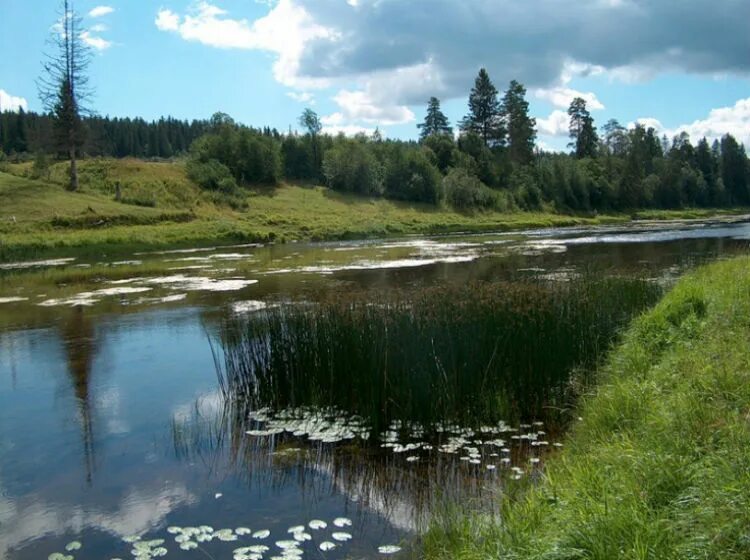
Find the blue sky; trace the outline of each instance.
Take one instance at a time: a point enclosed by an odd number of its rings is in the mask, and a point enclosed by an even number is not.
[[[208,0],[75,0],[74,4],[89,30],[85,37],[95,53],[90,73],[96,92],[94,106],[98,114],[116,116],[203,118],[222,110],[245,124],[288,129],[307,105],[322,115],[328,131],[371,131],[377,126],[390,137],[414,138],[428,97],[441,97],[444,109],[454,123],[465,114],[467,97],[478,69],[485,65],[500,90],[514,77],[526,85],[532,113],[538,119],[539,139],[546,147],[564,148],[567,142],[565,108],[575,94],[586,98],[598,125],[613,117],[626,125],[641,119],[669,135],[685,130],[694,138],[732,133],[750,145],[750,3],[745,0]],[[22,105],[39,111],[35,80],[39,74],[46,41],[56,17],[53,0],[0,0],[0,108]]]

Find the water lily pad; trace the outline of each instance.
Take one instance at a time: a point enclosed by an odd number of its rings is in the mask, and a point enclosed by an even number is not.
[[[310,529],[317,530],[324,529],[328,526],[326,522],[322,520],[314,519],[309,522],[308,525]]]
[[[341,528],[351,526],[353,522],[349,519],[344,517],[339,517],[335,519],[334,518],[333,524],[337,527]]]
[[[281,540],[283,541],[278,541],[275,543],[277,547],[283,550],[285,550],[295,548],[299,546],[299,542],[295,540]]]
[[[400,546],[392,545],[384,545],[379,547],[378,548],[378,552],[385,555],[397,553],[401,551],[401,547]]]
[[[338,546],[334,543],[329,541],[325,541],[320,543],[319,548],[322,551],[328,551],[332,550]]]
[[[271,532],[268,530],[260,530],[253,533],[252,538],[257,539],[264,539],[270,536]]]
[[[180,548],[185,551],[192,550],[198,547],[198,543],[191,541],[188,541],[180,543]]]
[[[70,552],[71,551],[79,550],[82,546],[82,544],[78,541],[72,541],[65,546],[65,550]]]
[[[246,527],[239,527],[235,529],[235,534],[239,535],[237,536],[242,536],[249,535],[252,533],[251,529],[250,529]]]
[[[333,539],[338,541],[343,542],[350,540],[352,537],[352,535],[348,533],[344,532],[335,532],[331,535]]]

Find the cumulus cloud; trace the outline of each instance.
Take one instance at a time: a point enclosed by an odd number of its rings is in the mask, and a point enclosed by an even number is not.
[[[161,9],[156,21],[157,28],[212,47],[262,50],[275,54],[274,75],[279,82],[299,91],[335,86],[340,113],[363,122],[409,122],[408,106],[423,103],[433,94],[445,100],[465,96],[480,66],[485,66],[499,89],[515,78],[559,109],[579,93],[594,111],[604,106],[592,93],[573,90],[568,84],[574,76],[601,75],[628,82],[647,79],[662,72],[750,75],[750,36],[744,27],[750,18],[750,2],[743,0],[633,0],[479,0],[411,0],[407,2],[369,0],[277,0],[265,16],[252,21],[234,16],[211,2],[203,1],[184,14]],[[558,131],[557,121],[547,124]]]
[[[563,86],[558,86],[551,88],[538,88],[534,93],[537,98],[547,101],[557,108],[562,109],[567,109],[570,105],[573,99],[577,97],[583,98],[586,101],[588,110],[604,110],[604,106],[593,92],[582,92]]]
[[[666,134],[670,139],[684,131],[689,135],[694,143],[705,136],[710,141],[719,139],[726,134],[730,134],[746,145],[750,147],[750,97],[738,101],[732,106],[712,109],[706,118],[697,120],[691,123],[682,125],[672,129],[666,127],[656,118],[639,118],[636,122],[644,126],[653,128],[660,134]],[[630,123],[629,127],[633,127],[636,123]]]
[[[114,12],[114,8],[110,6],[97,6],[88,13],[89,17],[96,18],[105,16]]]
[[[267,15],[252,22],[245,19],[233,19],[228,12],[209,2],[199,2],[188,14],[180,15],[169,10],[159,10],[155,23],[159,30],[178,33],[184,40],[197,42],[216,48],[258,50],[271,52],[277,55],[274,65],[274,76],[282,84],[305,89],[326,86],[326,79],[312,79],[304,77],[299,70],[299,61],[307,43],[317,39],[331,40],[336,35],[333,31],[314,22],[305,8],[290,0],[280,0]]]
[[[540,134],[551,136],[568,136],[569,132],[569,117],[566,111],[559,110],[555,110],[546,118],[536,118],[537,130]]]
[[[91,31],[83,31],[80,36],[84,43],[94,49],[99,51],[103,51],[111,47],[113,43],[99,36],[93,35]]]
[[[300,92],[290,91],[292,92],[287,92],[287,96],[296,101],[300,103],[314,105],[315,101],[314,95],[310,92]]]
[[[13,96],[2,89],[0,89],[0,112],[4,112],[8,111],[13,112],[18,112],[20,108],[28,112],[28,103],[26,99],[22,97]]]

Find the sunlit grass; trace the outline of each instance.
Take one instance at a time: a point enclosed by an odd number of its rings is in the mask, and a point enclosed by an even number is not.
[[[750,259],[743,258],[703,268],[681,281],[652,312],[637,320],[608,362],[599,388],[580,405],[580,419],[559,457],[548,463],[544,483],[505,505],[501,523],[478,514],[458,513],[437,523],[424,541],[427,558],[581,558],[607,560],[614,558],[661,559],[715,558],[738,559],[750,558],[750,431],[747,426],[750,400]]]

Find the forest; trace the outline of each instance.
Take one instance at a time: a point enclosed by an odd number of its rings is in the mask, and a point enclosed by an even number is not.
[[[570,151],[566,153],[548,152],[537,148],[535,119],[530,117],[525,86],[513,80],[504,92],[499,91],[482,68],[469,95],[467,115],[453,129],[435,96],[429,100],[424,121],[417,126],[420,139],[413,141],[386,139],[380,132],[352,137],[325,135],[317,113],[307,108],[299,118],[300,132],[246,126],[219,112],[208,120],[182,121],[167,117],[151,123],[139,118],[82,117],[82,133],[76,147],[81,157],[98,157],[162,159],[185,158],[189,177],[203,188],[236,195],[245,186],[278,184],[283,181],[323,184],[334,190],[390,199],[448,205],[460,210],[553,210],[563,212],[611,212],[645,208],[730,207],[750,205],[750,164],[744,146],[729,134],[712,142],[702,137],[695,145],[685,132],[671,139],[639,124],[629,128],[612,119],[598,128],[583,99],[575,98],[569,108]],[[42,176],[51,159],[65,156],[55,138],[54,114],[0,113],[0,162],[34,159],[37,175]]]

